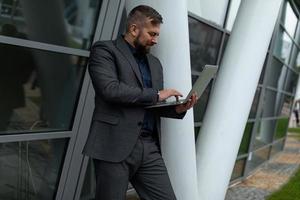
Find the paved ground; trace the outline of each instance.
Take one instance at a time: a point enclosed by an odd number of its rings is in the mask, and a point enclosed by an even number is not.
[[[283,152],[280,153],[268,162],[263,165],[251,176],[242,182],[231,187],[227,190],[226,200],[265,200],[266,196],[267,196],[274,191],[278,190],[283,184],[287,182],[289,178],[294,174],[299,167],[300,163],[300,139],[295,137],[291,135],[288,138]]]

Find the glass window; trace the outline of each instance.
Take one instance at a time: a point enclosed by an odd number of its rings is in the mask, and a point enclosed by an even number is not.
[[[274,139],[276,140],[286,136],[286,134],[288,126],[289,118],[281,118],[277,120],[276,128],[275,133]]]
[[[260,98],[261,88],[259,87],[257,87],[254,99],[253,100],[249,116],[249,118],[255,118],[256,116],[258,106]]]
[[[212,86],[212,80],[210,83],[203,93],[199,99],[197,104],[193,107],[194,113],[194,121],[197,122],[202,122],[204,117],[205,112],[207,107],[208,102],[210,93]]]
[[[277,154],[278,152],[282,151],[284,143],[284,140],[279,140],[281,141],[277,142],[274,144],[272,146],[271,152],[271,156],[273,156]]]
[[[289,95],[284,95],[284,100],[283,98],[282,106],[280,106],[281,110],[279,113],[280,117],[281,116],[289,117],[291,112],[293,100],[293,97]]]
[[[267,160],[268,160],[269,155],[270,151],[270,147],[267,147],[256,151],[252,153],[252,155],[248,161],[248,165],[249,171],[252,171],[253,170]]]
[[[49,140],[45,140],[22,142],[5,143],[1,145],[0,164],[1,162],[0,178],[0,199],[6,200],[21,199],[54,199],[58,184],[66,150],[68,143],[68,139],[53,139]]]
[[[252,129],[253,131],[254,122],[247,122],[244,132],[242,140],[239,148],[239,152],[238,155],[247,154],[248,152],[249,144],[250,144]]]
[[[0,19],[1,35],[2,35],[25,39],[69,47],[76,48],[88,49],[91,44],[96,22],[97,17],[101,2],[100,0],[87,1],[85,0],[57,0],[55,1],[2,1],[0,9]]]
[[[263,100],[262,117],[273,117],[277,116],[277,115],[280,105],[281,100],[282,102],[283,96],[281,93],[273,91],[273,90],[266,89],[265,92]]]
[[[285,9],[283,9],[282,18],[281,16],[281,21],[288,33],[293,37],[296,29],[297,23],[297,18],[289,2],[287,2],[286,5]]]
[[[0,58],[1,62],[0,85],[0,134],[11,133],[45,131],[69,130],[71,129],[75,107],[81,84],[86,67],[86,58],[65,54],[49,52],[33,49],[2,44],[0,44]]]
[[[219,25],[219,26],[223,26],[227,8],[228,2],[230,0],[189,0],[187,1],[188,5],[188,10],[203,18],[207,19],[207,20]]]
[[[266,85],[269,86],[270,86],[279,90],[283,89],[285,79],[287,72],[287,67],[282,64],[279,60],[274,57],[271,58],[270,69],[266,75]]]
[[[258,126],[254,142],[254,149],[256,149],[272,142],[273,138],[274,131],[276,123],[276,120],[261,120],[258,125]]]
[[[222,34],[223,33],[191,17],[189,17],[189,33],[190,45],[191,65],[192,71],[201,72],[204,66],[204,65],[209,64],[213,64],[212,65],[217,63],[218,53],[220,46]]]
[[[245,157],[244,159],[237,160],[234,167],[231,177],[231,181],[238,178],[243,176],[244,171],[246,162],[246,161]]]
[[[288,60],[290,53],[292,45],[292,41],[290,37],[284,32],[282,28],[278,31],[273,52],[277,57],[281,59],[286,63],[288,62]]]
[[[288,72],[285,85],[285,91],[289,92],[290,93],[294,94],[296,90],[298,79],[298,74],[295,72],[289,69],[288,68]]]

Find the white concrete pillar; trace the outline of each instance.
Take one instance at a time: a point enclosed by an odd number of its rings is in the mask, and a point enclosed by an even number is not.
[[[187,8],[186,1],[178,0],[128,0],[126,6],[129,12],[135,5],[143,4],[148,5],[156,9],[162,16],[164,22],[161,27],[160,37],[157,46],[153,49],[152,53],[158,57],[162,63],[164,71],[164,83],[165,88],[176,88],[184,94],[187,95],[191,87],[191,74],[189,48],[189,38],[188,29]],[[173,119],[162,119],[162,151],[168,170],[172,184],[178,200],[198,200],[195,152],[195,144],[193,120],[193,112],[191,109],[183,120]]]
[[[197,143],[197,168],[199,192],[199,199],[204,200],[223,200],[225,196],[242,137],[261,72],[280,6],[282,0],[244,0],[241,4],[229,39],[215,84],[210,99],[206,113]]]

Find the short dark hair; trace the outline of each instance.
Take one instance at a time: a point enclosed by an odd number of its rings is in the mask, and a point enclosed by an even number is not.
[[[150,19],[152,24],[154,25],[163,23],[163,19],[161,15],[153,8],[149,6],[145,5],[139,5],[131,10],[127,18],[126,27],[126,31],[128,31],[131,24],[143,22],[148,18]]]

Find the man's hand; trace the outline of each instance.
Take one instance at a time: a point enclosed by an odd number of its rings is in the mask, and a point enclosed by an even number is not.
[[[198,99],[198,97],[196,93],[193,93],[189,100],[184,104],[179,105],[175,107],[176,112],[179,114],[184,112],[191,108],[197,103]]]
[[[179,99],[177,98],[184,96],[181,93],[174,89],[165,89],[160,91],[159,92],[159,101],[163,101],[170,97],[174,96],[176,99],[177,100]]]

